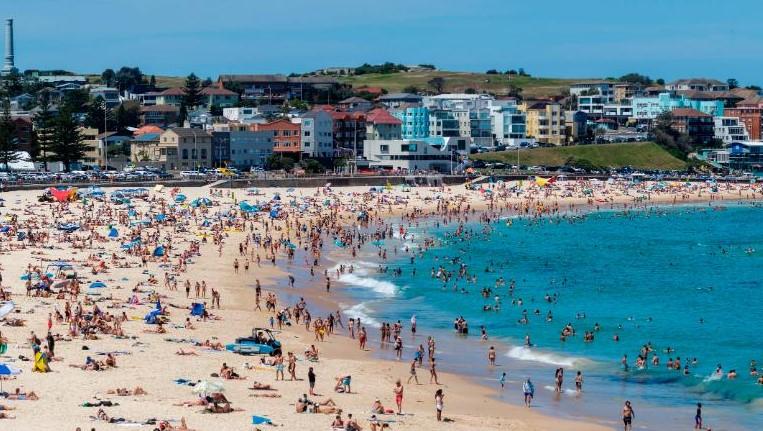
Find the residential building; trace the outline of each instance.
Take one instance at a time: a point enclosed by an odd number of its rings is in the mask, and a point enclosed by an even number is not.
[[[304,100],[311,100],[321,93],[333,89],[340,88],[340,83],[335,78],[323,76],[293,77],[287,77],[283,75],[220,75],[217,83],[225,88],[239,92],[242,99],[253,100],[270,104],[281,103],[292,98],[296,98]]]
[[[763,142],[759,141],[749,141],[747,142],[733,142],[729,149],[729,168],[734,169],[748,171],[759,170],[761,165],[763,167]]]
[[[695,142],[705,144],[711,143],[715,135],[713,116],[709,114],[690,108],[676,108],[672,110],[672,127],[680,133],[686,133]]]
[[[393,116],[387,111],[381,108],[377,108],[370,111],[366,114],[366,139],[379,140],[390,140],[401,139],[401,120]]]
[[[763,98],[757,96],[749,98],[737,103],[735,107],[725,109],[724,114],[731,117],[737,117],[744,125],[749,135],[749,139],[753,141],[759,141],[762,137],[761,130],[763,130]]]
[[[156,96],[156,105],[167,105],[174,106],[179,108],[182,104],[185,97],[185,90],[182,88],[170,88],[163,91]]]
[[[33,117],[30,115],[20,115],[16,116],[12,116],[10,120],[14,123],[15,129],[14,133],[20,147],[19,150],[30,154],[31,155],[34,143],[34,134]]]
[[[151,106],[142,106],[140,109],[140,116],[141,124],[148,125],[157,125],[163,127],[177,123],[179,112],[179,108],[171,105],[155,105]]]
[[[468,119],[468,111],[461,111],[458,113],[453,111],[436,109],[437,110],[429,110],[429,124],[428,128],[429,132],[429,136],[436,137],[453,137],[466,136],[462,133],[470,133],[471,129]],[[462,127],[462,123],[465,123],[467,132]],[[466,117],[466,122],[462,121],[463,117]]]
[[[618,83],[614,85],[613,92],[613,102],[621,104],[633,98],[642,94],[644,90],[643,86],[639,84],[635,83]]]
[[[230,139],[231,131],[228,129],[224,130],[215,130],[211,132],[212,156],[212,163],[213,167],[225,167],[230,163],[232,164],[230,149]],[[251,133],[257,133],[256,131]]]
[[[418,105],[408,104],[400,104],[397,108],[392,111],[392,114],[401,121],[401,135],[402,139],[420,139],[430,136],[429,126],[430,122],[429,118],[430,114],[429,109]]]
[[[492,136],[496,143],[504,145],[517,146],[526,136],[526,114],[519,110],[516,99],[506,99],[502,100],[493,101],[490,108]]]
[[[320,110],[313,110],[301,115],[301,150],[303,154],[308,157],[327,158],[333,157],[334,153],[333,124],[332,116],[328,112]]]
[[[102,146],[102,141],[98,140],[99,132],[97,128],[92,128],[80,127],[79,130],[83,140],[83,144],[87,146],[87,150],[82,160],[83,163],[89,165],[101,166]]]
[[[430,171],[449,172],[458,162],[457,156],[450,146],[438,147],[430,144],[423,140],[365,140],[363,156],[368,162],[370,168],[398,171],[402,173],[420,171]]]
[[[340,110],[351,112],[358,111],[363,112],[367,112],[373,108],[373,103],[363,98],[354,96],[343,100],[337,103],[337,105]]]
[[[245,124],[250,124],[258,121],[264,118],[260,113],[256,107],[228,107],[223,109],[223,117],[228,120],[238,122]]]
[[[593,81],[587,82],[575,83],[570,86],[570,95],[576,96],[578,99],[582,96],[598,96],[602,99],[602,104],[609,103],[613,103],[615,100],[615,83],[608,81]]]
[[[152,132],[148,133],[144,133],[134,137],[130,144],[130,158],[131,162],[137,164],[156,163],[160,162],[161,151],[159,145],[161,132]]]
[[[78,88],[87,84],[87,77],[80,75],[43,75],[36,78],[38,82],[45,84],[49,84],[55,86],[62,84],[72,84],[77,85]]]
[[[292,122],[286,119],[279,119],[268,123],[260,124],[254,124],[250,127],[252,131],[273,131],[273,152],[291,154],[299,156],[301,152],[301,134],[300,125]]]
[[[520,106],[520,110],[526,113],[526,133],[528,138],[535,138],[537,142],[546,144],[563,145],[566,143],[566,129],[564,113],[560,104],[555,102],[543,101],[525,101]]]
[[[726,145],[728,145],[735,141],[741,141],[743,142],[751,140],[744,124],[736,117],[727,117],[714,117],[714,128],[715,138],[721,140]]]
[[[334,147],[335,156],[351,157],[355,156],[359,157],[363,155],[364,142],[366,138],[366,117],[364,113],[356,112],[331,111],[328,113],[332,116]]]
[[[669,83],[665,85],[665,89],[671,91],[690,90],[714,92],[719,91],[729,91],[729,87],[728,84],[714,79],[698,78],[693,78],[689,79],[680,79]]]
[[[495,98],[486,94],[471,94],[449,93],[432,96],[424,97],[422,101],[423,105],[427,107],[431,110],[435,109],[457,111],[465,111],[485,109],[489,109],[490,103]]]
[[[249,169],[253,167],[257,167],[264,168],[267,160],[275,151],[274,145],[275,141],[274,135],[275,131],[262,131],[258,132],[246,131],[234,131],[230,133],[230,159],[232,166],[241,169]]]
[[[205,131],[191,128],[173,128],[167,130],[161,134],[159,146],[160,148],[160,160],[162,169],[169,170],[186,170],[211,167],[212,154],[211,143],[211,135]]]
[[[203,107],[199,108],[188,112],[184,127],[188,127],[202,129],[211,129],[214,121],[214,117],[210,111]]]
[[[118,89],[110,87],[102,86],[95,86],[90,88],[89,93],[91,98],[94,99],[99,97],[102,98],[108,107],[111,108],[115,107],[121,103]]]
[[[461,134],[461,136],[472,138],[473,142],[479,146],[492,146],[496,142],[493,135],[491,111],[488,109],[469,110],[469,134]]]
[[[720,100],[698,100],[687,98],[686,96],[664,91],[657,96],[644,96],[634,97],[632,102],[633,118],[639,121],[650,121],[655,119],[659,115],[664,112],[679,108],[687,108],[694,109],[712,116],[724,116],[724,102]]]
[[[394,109],[399,108],[403,105],[421,105],[423,97],[416,94],[408,93],[392,93],[381,96],[376,100],[388,109]]]
[[[215,106],[222,108],[232,107],[237,104],[239,98],[238,93],[226,89],[221,87],[210,86],[202,89],[200,93],[204,100],[203,104],[208,108]]]

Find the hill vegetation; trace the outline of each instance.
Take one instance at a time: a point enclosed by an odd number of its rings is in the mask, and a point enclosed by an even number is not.
[[[682,170],[686,168],[686,163],[653,142],[607,144],[527,149],[478,154],[472,155],[473,159],[489,162],[499,162],[513,165],[517,164],[517,154],[519,154],[519,164],[525,166],[571,166],[585,168],[613,168],[632,167],[637,169],[654,170]]]

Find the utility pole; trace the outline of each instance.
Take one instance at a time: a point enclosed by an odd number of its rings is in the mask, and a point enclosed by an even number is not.
[[[103,138],[104,146],[104,156],[105,164],[104,169],[108,172],[108,145],[107,124],[108,108],[105,98],[103,104],[104,110],[104,140]]]

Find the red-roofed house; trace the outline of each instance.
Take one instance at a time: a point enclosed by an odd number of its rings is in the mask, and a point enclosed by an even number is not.
[[[691,108],[676,108],[672,110],[672,127],[679,132],[688,134],[694,142],[706,144],[712,141],[715,135],[713,116]]]
[[[366,114],[366,139],[377,140],[388,140],[401,139],[401,128],[402,122],[397,118],[393,116],[387,111],[381,108],[377,108],[370,111]]]
[[[238,93],[226,89],[213,86],[206,87],[201,90],[201,94],[204,98],[204,102],[207,107],[217,106],[221,108],[232,107],[236,105],[238,101]]]
[[[156,97],[156,105],[166,105],[178,107],[181,105],[185,96],[185,92],[183,88],[170,88],[163,91]]]
[[[301,152],[301,129],[299,124],[293,123],[286,119],[280,119],[264,124],[252,124],[249,128],[253,131],[274,131],[273,144],[273,153],[293,154],[298,156]]]

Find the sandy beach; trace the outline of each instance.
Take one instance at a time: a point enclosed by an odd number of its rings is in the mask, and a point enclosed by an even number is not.
[[[477,217],[476,212],[492,217],[509,214],[542,216],[586,209],[761,198],[760,186],[747,184],[675,184],[576,183],[569,181],[546,187],[530,184],[498,184],[470,187],[392,189],[370,194],[368,186],[333,189],[263,189],[251,197],[243,189],[212,191],[206,187],[178,190],[150,190],[146,196],[130,198],[131,206],[108,202],[112,189],[104,189],[105,200],[94,196],[69,202],[37,202],[43,191],[3,192],[0,252],[1,287],[15,309],[0,322],[0,332],[8,347],[0,361],[22,372],[1,381],[5,392],[35,393],[37,400],[0,399],[1,413],[14,418],[0,419],[0,429],[15,430],[117,430],[129,425],[141,429],[182,429],[181,417],[192,430],[234,430],[269,429],[270,425],[252,425],[252,415],[266,417],[281,429],[330,430],[336,413],[296,413],[296,401],[309,391],[308,368],[312,366],[316,378],[314,402],[333,401],[345,423],[350,413],[364,431],[370,429],[371,407],[377,398],[387,409],[395,409],[394,381],[403,379],[403,414],[377,414],[378,421],[391,429],[430,430],[590,430],[619,429],[619,412],[611,412],[611,423],[556,418],[521,406],[521,387],[512,385],[506,390],[517,394],[515,405],[496,400],[493,391],[462,376],[439,373],[440,385],[430,384],[426,359],[417,374],[422,384],[407,384],[410,362],[377,360],[378,331],[369,329],[369,348],[363,352],[342,327],[321,342],[293,317],[295,302],[285,302],[284,297],[304,297],[313,321],[327,318],[316,310],[339,310],[342,284],[328,271],[331,292],[326,293],[324,273],[333,265],[322,252],[324,243],[351,240],[361,212],[369,218],[365,227],[388,229],[384,222],[394,217]],[[276,367],[260,363],[261,356],[242,356],[218,348],[250,334],[253,327],[270,327],[273,314],[265,309],[266,297],[272,293],[279,299],[274,310],[288,314],[292,323],[276,333],[285,356],[290,352],[296,356],[296,382],[285,372],[285,381],[276,380]],[[188,383],[177,383],[178,378],[191,383],[207,381],[222,385],[231,413],[207,413],[203,405],[181,406],[201,399]],[[71,263],[79,281],[79,292],[73,292],[75,283],[53,274],[49,283],[36,277],[57,260]],[[283,204],[275,219],[266,212],[243,214],[239,201],[272,206],[276,193]],[[36,349],[47,355],[47,332],[54,336],[55,352],[47,362],[50,372],[33,372]],[[163,328],[143,321],[158,300],[162,305]],[[435,420],[435,390],[444,391],[443,423]],[[351,375],[351,393],[336,393],[336,378]],[[204,303],[209,317],[190,316],[191,303]],[[42,294],[33,286],[41,280],[51,285],[52,294]],[[220,378],[225,362],[241,379]],[[117,395],[109,391],[143,389],[145,395]],[[262,286],[261,310],[256,310],[256,279]],[[206,283],[206,295],[196,298],[195,283]],[[310,362],[305,353],[314,344],[319,358]],[[130,250],[122,246],[138,237],[142,242]],[[210,198],[210,204],[187,205],[198,198]],[[61,229],[66,222],[78,225],[70,234]],[[255,381],[273,390],[250,390]],[[213,290],[219,293],[220,308],[213,305]],[[186,195],[185,203],[172,204],[178,194]],[[84,403],[98,404],[105,401],[106,405],[83,408]],[[33,348],[33,335],[40,339],[40,347]],[[98,280],[107,287],[88,288]],[[341,314],[345,328],[351,315]],[[190,294],[186,298],[185,282],[190,283]],[[342,249],[345,258],[352,258],[348,249]],[[290,288],[290,273],[297,282]],[[417,335],[424,343],[427,333]],[[85,363],[89,356],[97,365]],[[162,245],[164,256],[155,252]]]

